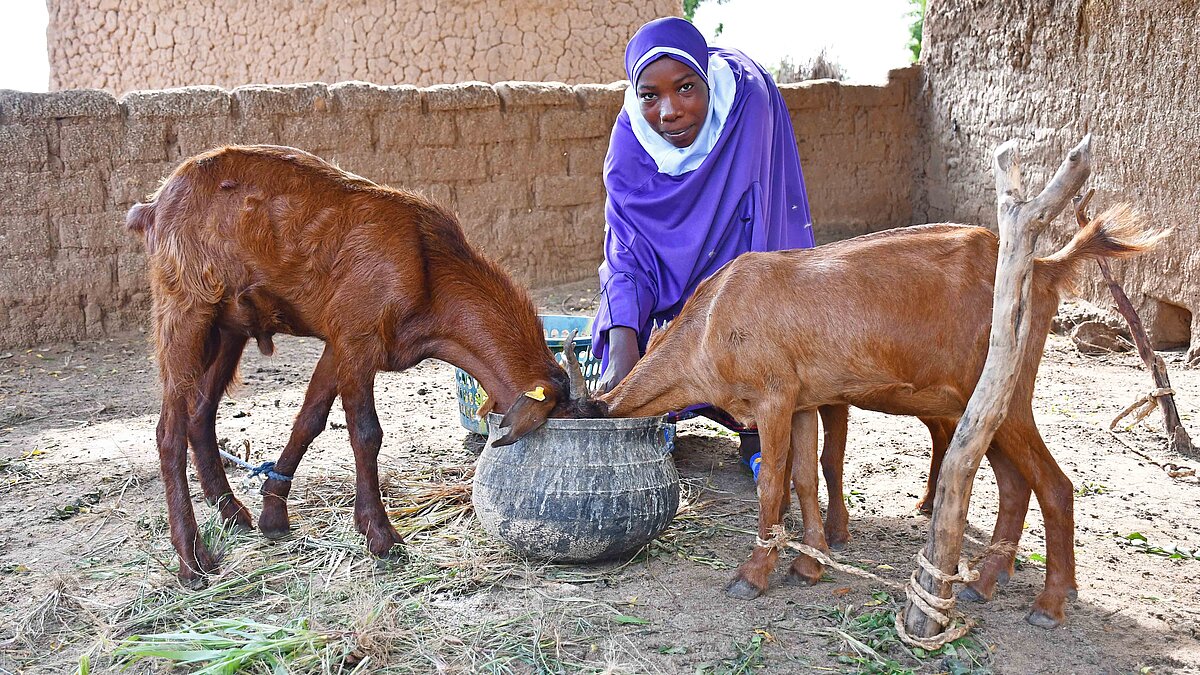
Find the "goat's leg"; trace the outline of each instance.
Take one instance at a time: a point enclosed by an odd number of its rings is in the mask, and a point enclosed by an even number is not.
[[[783,509],[781,513],[781,520],[785,518],[791,507],[792,502],[790,488],[788,488],[788,495],[784,498]],[[791,476],[793,471],[793,460],[795,453],[790,451],[787,455],[784,476]]]
[[[373,393],[374,368],[348,368],[353,362],[338,355],[338,386],[347,418],[347,424],[356,465],[355,523],[358,531],[366,536],[369,550],[378,557],[386,557],[395,545],[403,540],[390,522],[382,504],[378,471],[378,457],[382,442],[382,431],[376,412]]]
[[[951,418],[919,418],[927,427],[930,433],[932,448],[931,461],[925,494],[917,503],[917,508],[920,513],[927,515],[932,515],[934,500],[938,478],[945,453],[954,434],[957,421]]]
[[[759,516],[758,537],[765,541],[772,538],[772,527],[781,524],[786,505],[790,498],[787,469],[791,440],[790,410],[780,408],[773,409],[769,415],[756,415],[759,425],[762,459],[758,478]],[[733,597],[749,600],[757,597],[767,589],[769,576],[777,561],[779,552],[777,547],[756,546],[750,558],[738,568],[737,574],[726,587],[726,592]]]
[[[218,405],[225,390],[233,378],[247,338],[225,331],[219,331],[212,360],[208,365],[199,383],[188,424],[188,438],[192,452],[192,458],[207,500],[211,504],[217,506],[225,522],[247,530],[253,526],[250,512],[234,495],[220,461],[215,426]]]
[[[1044,628],[1055,628],[1065,621],[1065,601],[1076,596],[1073,507],[1073,486],[1049,452],[1036,427],[1031,409],[1011,409],[1008,416],[997,431],[997,436],[1006,454],[1036,495],[1045,521],[1046,533],[1046,583],[1026,618],[1029,623]]]
[[[294,476],[305,453],[311,444],[326,426],[329,412],[337,395],[337,379],[336,364],[332,350],[327,345],[315,368],[307,389],[303,405],[294,422],[289,440],[275,466],[275,471],[286,476]],[[269,479],[262,486],[263,508],[258,527],[265,537],[275,539],[285,537],[290,530],[287,502],[292,482]]]
[[[803,528],[803,543],[811,547],[828,553],[828,548],[821,520],[818,496],[819,489],[817,475],[817,415],[811,410],[794,412],[791,428],[792,479],[800,503]],[[822,564],[809,556],[801,554],[794,559],[788,574],[789,579],[813,586],[820,580],[823,570]]]
[[[845,501],[843,481],[844,459],[847,438],[849,405],[831,405],[819,407],[824,436],[820,459],[821,469],[826,483],[828,499],[827,513],[824,528],[825,538],[832,549],[842,549],[849,541],[848,522],[849,516]]]
[[[1045,520],[1047,545],[1047,570],[1045,587],[1039,594],[1026,620],[1032,624],[1044,628],[1055,628],[1065,620],[1065,605],[1068,598],[1073,599],[1078,595],[1075,574],[1073,485],[1050,454],[1031,419],[1027,427],[1033,452],[1040,461],[1035,467],[1034,478],[1025,478],[1032,486]]]
[[[1014,571],[1015,549],[1020,540],[1031,493],[1029,485],[1000,446],[994,443],[986,453],[996,479],[999,495],[998,515],[991,541],[993,545],[1007,542],[1013,546],[1011,551],[993,551],[974,564],[974,568],[980,575],[978,579],[964,587],[958,594],[960,599],[978,602],[985,602],[991,599],[997,584],[1007,583]]]
[[[177,317],[169,327],[156,326],[160,371],[163,382],[163,401],[156,434],[161,473],[164,485],[172,543],[179,556],[178,580],[186,587],[197,589],[206,585],[205,576],[217,570],[217,561],[201,540],[189,492],[187,474],[188,422],[188,401],[195,398],[196,384],[203,374],[202,356],[209,326],[207,321],[196,321],[194,317]],[[179,313],[178,307],[168,307],[161,315],[172,316]]]

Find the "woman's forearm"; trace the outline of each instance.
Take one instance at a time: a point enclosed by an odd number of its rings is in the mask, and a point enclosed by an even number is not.
[[[604,372],[598,385],[598,393],[604,393],[612,389],[626,377],[640,358],[640,351],[638,343],[638,333],[633,329],[626,326],[615,326],[608,330],[608,365]]]

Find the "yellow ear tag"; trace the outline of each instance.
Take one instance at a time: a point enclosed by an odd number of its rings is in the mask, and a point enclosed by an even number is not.
[[[544,387],[538,385],[534,390],[525,392],[524,396],[540,402],[545,400],[545,394]]]

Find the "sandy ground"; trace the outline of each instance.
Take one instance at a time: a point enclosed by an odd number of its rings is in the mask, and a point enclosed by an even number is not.
[[[217,606],[225,615],[281,624],[304,614],[316,628],[345,626],[336,639],[356,654],[343,668],[369,653],[372,669],[407,672],[606,670],[610,672],[906,672],[1103,673],[1200,671],[1200,560],[1167,556],[1172,546],[1200,549],[1200,488],[1195,477],[1171,478],[1161,465],[1200,463],[1167,454],[1157,412],[1144,425],[1115,434],[1106,430],[1113,415],[1152,387],[1135,354],[1084,357],[1064,337],[1050,336],[1034,403],[1045,442],[1074,483],[1079,593],[1062,628],[1046,632],[1023,620],[1044,579],[1042,517],[1036,505],[1029,512],[1016,576],[990,603],[961,605],[980,625],[955,651],[919,658],[896,644],[886,628],[929,522],[913,511],[928,468],[928,436],[917,420],[853,411],[845,477],[853,540],[836,558],[876,575],[870,579],[834,571],[813,588],[784,585],[787,555],[768,594],[750,602],[728,599],[721,590],[750,549],[757,510],[753,480],[737,463],[735,438],[702,421],[682,423],[675,460],[686,487],[688,509],[662,539],[628,562],[579,566],[526,564],[481,533],[469,515],[443,527],[431,525],[413,544],[414,555],[476,561],[473,566],[442,564],[436,591],[413,590],[403,569],[377,568],[351,525],[352,461],[340,405],[311,451],[292,491],[294,542],[271,546],[252,533],[228,539],[223,570],[263,582]],[[181,591],[174,580],[154,439],[160,387],[144,336],[134,333],[119,339],[0,352],[0,672],[74,672],[84,654],[95,673],[118,668],[114,653],[131,634],[175,629],[198,618],[187,611],[211,600]],[[458,425],[451,366],[430,361],[405,373],[378,375],[377,398],[385,435],[382,466],[403,486],[469,469],[481,443]],[[248,440],[256,462],[280,451],[321,346],[316,341],[279,337],[274,359],[248,349],[242,368],[245,385],[221,407],[217,433],[236,445]],[[991,473],[984,467],[977,478],[968,527],[968,554],[983,549],[995,518],[996,492]],[[1196,438],[1200,370],[1184,370],[1181,353],[1164,352],[1185,424]],[[576,283],[535,294],[548,313],[585,313],[594,305],[594,287]],[[176,612],[139,623],[128,618],[152,605]],[[254,566],[291,570],[281,582],[247,571]],[[193,475],[192,487],[200,519],[211,516]],[[162,669],[164,661],[136,663],[135,673]],[[253,490],[243,498],[256,515],[262,502]],[[320,569],[309,565],[320,542],[338,541],[321,549]],[[867,640],[879,657],[855,649],[854,640]],[[453,574],[475,580],[451,587]]]

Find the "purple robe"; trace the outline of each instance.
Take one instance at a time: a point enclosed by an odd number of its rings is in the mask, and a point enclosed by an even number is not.
[[[607,367],[608,329],[624,325],[637,331],[643,352],[653,324],[673,319],[699,283],[742,252],[813,247],[810,215],[793,128],[782,96],[768,73],[741,51],[707,47],[702,35],[688,22],[672,18],[652,21],[637,32],[626,50],[626,69],[631,83],[625,105],[614,126],[605,162],[606,214],[605,260],[600,268],[601,298],[593,329],[593,349]],[[648,125],[640,117],[633,94],[641,69],[659,57],[675,58],[699,73],[710,85],[710,112],[697,140],[688,149],[662,149],[647,133]]]

